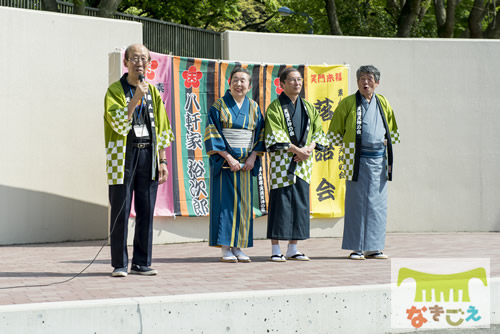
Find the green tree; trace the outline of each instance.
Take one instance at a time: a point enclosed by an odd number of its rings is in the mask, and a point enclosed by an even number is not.
[[[500,1],[494,0],[307,0],[154,0],[73,0],[75,14],[84,14],[84,6],[99,7],[98,16],[111,17],[116,10],[127,13],[221,32],[227,30],[285,33],[306,33],[311,29],[307,16],[313,19],[314,34],[385,37],[500,38],[500,23],[496,19],[500,12]],[[299,15],[282,16],[278,15],[278,7],[287,6]],[[43,0],[46,10],[58,11],[56,0]]]
[[[119,6],[119,10],[125,12],[132,10],[133,14],[182,24],[212,30],[219,31],[226,21],[234,21],[241,14],[238,7],[238,0],[170,0],[166,1],[156,0],[123,0]]]

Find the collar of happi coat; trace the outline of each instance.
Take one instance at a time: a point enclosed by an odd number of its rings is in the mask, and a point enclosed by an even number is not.
[[[359,168],[361,153],[362,125],[363,118],[362,111],[362,96],[358,89],[355,95],[356,95],[356,130],[355,149],[355,153],[353,170],[352,181],[357,181],[359,172]],[[386,132],[385,137],[387,144],[387,151],[388,179],[390,182],[392,179],[393,155],[391,138],[389,129],[385,114],[383,110],[379,100],[376,94],[372,95],[376,100],[377,106],[381,116]]]
[[[283,112],[287,128],[291,143],[300,148],[304,146],[307,142],[308,135],[310,124],[310,119],[307,110],[300,96],[297,99],[297,103],[302,103],[301,107],[306,111],[304,114],[307,118],[307,125],[302,137],[299,143],[293,124],[290,113],[290,110],[295,107],[293,103],[289,97],[283,92],[279,95],[279,101],[281,105]],[[297,164],[294,160],[295,155],[293,155],[289,167],[287,171],[287,175],[289,178],[293,178]]]
[[[154,116],[154,110],[151,93],[148,87],[148,91],[145,96],[146,106],[145,104],[146,110],[149,116],[148,129],[150,132],[152,147],[156,148],[156,134]],[[132,97],[132,89],[130,85],[127,80],[128,73],[126,73],[119,79],[126,97],[127,104],[129,103]],[[155,179],[156,171],[156,149],[153,149],[152,152],[152,179]],[[134,109],[134,114],[136,111]]]

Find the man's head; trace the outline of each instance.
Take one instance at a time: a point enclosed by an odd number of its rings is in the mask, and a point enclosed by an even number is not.
[[[132,44],[125,50],[124,59],[123,61],[128,70],[129,76],[132,80],[137,80],[140,74],[145,75],[147,69],[149,65],[151,59],[149,50],[145,46],[141,44]]]
[[[373,95],[376,88],[378,87],[380,78],[380,72],[377,68],[372,65],[364,65],[359,68],[356,73],[357,78],[357,82],[358,88],[360,92],[366,99],[370,100]]]
[[[281,72],[280,77],[280,85],[286,95],[290,98],[296,98],[300,93],[302,88],[303,82],[302,76],[300,72],[295,68],[287,68]]]
[[[241,67],[235,67],[232,71],[230,75],[230,92],[234,99],[240,102],[244,99],[249,90],[251,86],[251,76],[248,70]]]

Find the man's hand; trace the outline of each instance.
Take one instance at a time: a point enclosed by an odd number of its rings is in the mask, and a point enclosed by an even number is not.
[[[142,103],[142,98],[147,94],[149,87],[148,85],[144,80],[137,85],[136,90],[128,105],[128,119],[131,119],[136,107]]]
[[[312,149],[311,146],[313,145],[307,146],[300,148],[292,144],[291,145],[289,149],[289,151],[295,154],[294,161],[297,162],[303,161],[307,160],[312,153],[312,152],[315,145],[313,142],[314,145]]]
[[[141,82],[140,81],[137,87],[135,92],[134,97],[137,95],[138,98],[141,99],[147,94],[148,90],[148,83],[144,81]]]
[[[159,170],[159,184],[164,184],[162,183],[166,182],[168,175],[168,169],[166,164],[162,163],[160,163]]]

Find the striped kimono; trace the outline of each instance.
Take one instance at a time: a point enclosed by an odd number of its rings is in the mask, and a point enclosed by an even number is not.
[[[252,176],[258,175],[261,164],[258,156],[255,162],[254,167],[251,171],[242,171],[232,172],[224,158],[217,152],[226,151],[243,164],[253,151],[259,152],[258,155],[265,151],[263,135],[264,120],[259,107],[255,101],[246,97],[240,109],[228,90],[224,97],[217,100],[209,110],[204,140],[206,152],[210,157],[210,217],[209,246],[225,246],[245,248],[253,246],[253,233]]]

